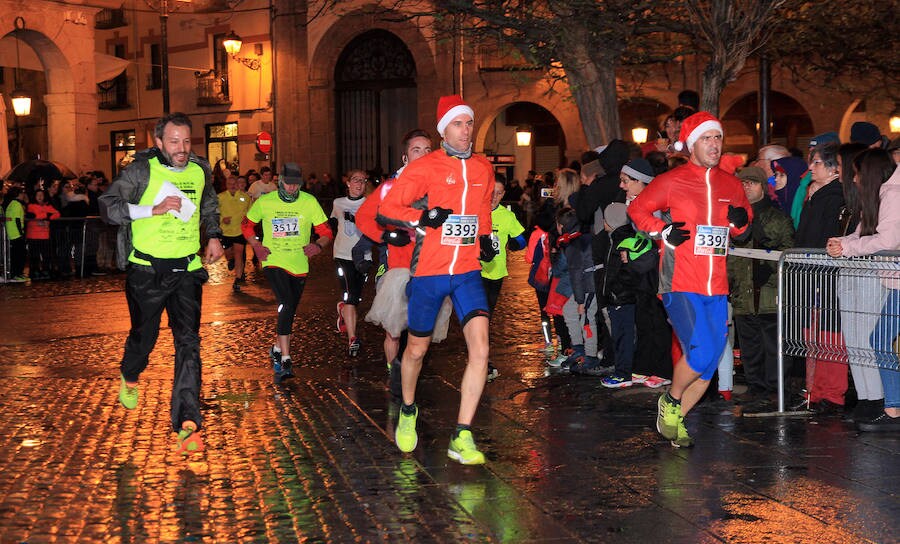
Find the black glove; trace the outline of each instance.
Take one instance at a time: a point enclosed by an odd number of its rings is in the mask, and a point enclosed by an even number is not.
[[[437,207],[426,210],[424,210],[419,221],[419,225],[426,227],[437,228],[441,226],[452,212],[452,210],[440,207]]]
[[[367,275],[373,266],[374,264],[372,260],[368,259],[364,259],[355,263],[355,267],[360,274]]]
[[[390,231],[385,231],[382,236],[382,241],[387,244],[399,247],[405,246],[411,242],[410,234],[405,230],[392,230]]]
[[[355,223],[355,215],[349,212],[350,211],[345,211],[344,214],[344,218],[345,220],[350,222]]]
[[[742,207],[736,207],[730,204],[728,208],[727,218],[732,226],[737,228],[741,228],[747,225],[749,221],[749,217],[746,209]]]
[[[479,260],[485,262],[489,262],[495,258],[498,254],[498,250],[494,245],[493,236],[486,234],[479,236],[480,253],[479,256]]]
[[[690,239],[690,234],[688,230],[682,228],[685,224],[685,222],[678,221],[680,222],[673,222],[666,225],[661,232],[661,236],[666,244],[672,247],[675,247]]]

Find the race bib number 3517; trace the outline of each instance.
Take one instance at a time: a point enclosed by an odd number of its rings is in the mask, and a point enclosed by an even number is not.
[[[272,238],[280,238],[299,235],[299,222],[297,217],[290,217],[286,218],[272,218]]]

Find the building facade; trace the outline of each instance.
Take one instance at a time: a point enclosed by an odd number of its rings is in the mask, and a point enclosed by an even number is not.
[[[304,0],[192,0],[87,0],[79,2],[0,0],[0,60],[8,139],[18,159],[40,156],[64,163],[76,171],[99,169],[113,176],[134,151],[152,145],[152,126],[162,113],[167,78],[170,111],[188,112],[194,123],[194,150],[217,164],[241,171],[294,160],[306,172],[338,174],[354,167],[388,173],[400,166],[400,139],[410,128],[423,128],[435,135],[435,105],[442,94],[461,93],[476,111],[476,150],[490,155],[504,173],[522,180],[529,170],[546,171],[569,163],[588,148],[577,110],[564,85],[550,83],[542,73],[499,48],[473,44],[451,34],[437,32],[435,19],[382,10],[375,2],[340,2],[328,9]],[[810,136],[834,129],[846,137],[854,120],[874,121],[886,134],[893,103],[885,99],[852,97],[823,85],[800,85],[775,66],[772,80],[774,141],[803,149]],[[660,116],[674,109],[678,92],[686,88],[699,89],[702,67],[689,60],[631,73],[619,81],[622,136],[628,140],[634,127],[643,126],[653,139]],[[757,145],[755,119],[757,68],[752,59],[736,81],[727,87],[720,100],[728,150],[752,155]],[[23,119],[11,114],[9,100],[15,67],[19,84],[36,95],[31,114]],[[526,129],[533,136],[527,146],[516,145],[516,129]],[[223,43],[236,35],[242,39],[240,52],[227,52]],[[25,32],[16,30],[16,17],[25,20]],[[16,41],[20,47],[19,61],[13,53]]]

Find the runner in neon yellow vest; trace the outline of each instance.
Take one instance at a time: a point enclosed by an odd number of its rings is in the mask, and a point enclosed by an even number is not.
[[[134,410],[139,402],[138,379],[147,365],[158,336],[162,311],[166,309],[175,344],[175,377],[172,393],[171,416],[178,451],[185,454],[201,451],[204,447],[200,432],[202,425],[200,406],[201,372],[199,326],[203,283],[209,278],[198,255],[201,248],[201,228],[209,239],[203,260],[210,265],[223,255],[217,196],[212,185],[210,166],[207,161],[191,153],[191,121],[184,113],[172,113],[157,121],[154,134],[155,147],[137,153],[134,160],[116,179],[99,200],[102,217],[109,223],[119,225],[119,268],[127,269],[126,294],[131,320],[131,327],[120,366],[119,400],[126,409]]]

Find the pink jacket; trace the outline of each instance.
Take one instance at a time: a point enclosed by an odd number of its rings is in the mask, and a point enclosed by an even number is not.
[[[892,175],[880,188],[880,204],[878,214],[877,230],[875,234],[867,236],[860,236],[859,231],[860,227],[852,234],[840,239],[842,247],[842,256],[848,257],[868,255],[881,251],[894,250],[900,250],[900,166],[898,166]],[[884,282],[887,287],[894,289],[900,288],[900,275],[896,272],[888,272],[893,279]]]

